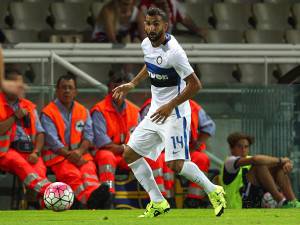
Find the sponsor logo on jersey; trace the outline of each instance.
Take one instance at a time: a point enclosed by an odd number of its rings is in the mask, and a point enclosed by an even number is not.
[[[152,73],[153,72],[148,71],[148,75],[149,73],[150,78],[160,80],[168,80],[168,75],[164,75]]]

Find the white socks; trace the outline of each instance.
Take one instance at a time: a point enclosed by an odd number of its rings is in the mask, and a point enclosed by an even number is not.
[[[161,193],[158,186],[157,185],[155,180],[151,169],[149,165],[143,157],[128,165],[132,170],[136,178],[143,187],[148,193],[150,197],[151,200],[156,203],[164,200],[164,198]]]
[[[198,167],[196,164],[190,161],[185,161],[183,165],[183,167],[180,173],[178,174],[183,176],[192,182],[193,182],[203,187],[204,190],[207,194],[215,190],[216,189],[216,185],[213,184],[206,176]]]
[[[279,202],[277,203],[277,207],[280,208],[281,208],[287,199],[285,198],[284,198]]]

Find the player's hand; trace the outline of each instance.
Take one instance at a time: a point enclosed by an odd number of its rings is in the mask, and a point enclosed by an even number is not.
[[[150,118],[151,118],[153,122],[160,123],[164,123],[166,119],[170,116],[172,112],[175,107],[172,104],[168,103],[158,108],[155,113],[150,116]]]
[[[121,100],[129,91],[135,87],[135,85],[131,82],[127,82],[129,83],[123,84],[117,87],[112,90],[113,94],[113,98],[118,101],[119,100]]]
[[[36,164],[38,161],[39,156],[38,156],[36,152],[32,152],[28,157],[27,159],[29,163],[34,164]]]
[[[291,172],[293,168],[293,165],[291,161],[288,162],[285,162],[287,163],[283,164],[282,168],[285,174],[286,173],[287,174]]]
[[[27,87],[23,82],[19,81],[17,81],[3,80],[1,84],[2,87],[1,87],[4,92],[6,93],[15,95],[19,97],[23,97],[27,88]]]
[[[28,115],[28,111],[25,109],[19,108],[15,113],[15,115],[18,119],[22,119],[23,117]]]
[[[287,157],[283,157],[282,159],[281,157],[282,165],[283,165],[289,162],[291,162],[291,160]]]
[[[67,147],[64,147],[58,150],[58,154],[65,157],[66,159],[70,153],[70,152]]]
[[[67,157],[68,160],[74,163],[79,162],[81,158],[82,154],[82,151],[79,149],[75,149],[71,151],[70,151],[69,155]]]

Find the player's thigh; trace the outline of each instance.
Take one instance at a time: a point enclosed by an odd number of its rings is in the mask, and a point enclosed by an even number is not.
[[[165,161],[169,161],[181,159],[185,160],[189,160],[190,159],[189,150],[189,135],[190,119],[188,118],[183,117],[181,118],[173,118],[167,121],[165,125],[161,131],[161,135],[163,136],[165,148]]]
[[[162,144],[162,140],[160,135],[158,135],[157,128],[155,124],[151,121],[150,120],[145,118],[137,127],[132,134],[129,141],[128,141],[127,145],[132,149],[138,154],[142,156],[150,158],[154,160],[156,160],[158,157],[163,148]]]

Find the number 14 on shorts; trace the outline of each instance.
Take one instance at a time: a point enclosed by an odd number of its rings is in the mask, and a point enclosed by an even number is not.
[[[171,137],[173,144],[174,149],[176,149],[176,146],[180,145],[182,149],[184,145],[183,140],[183,136],[171,136]]]

